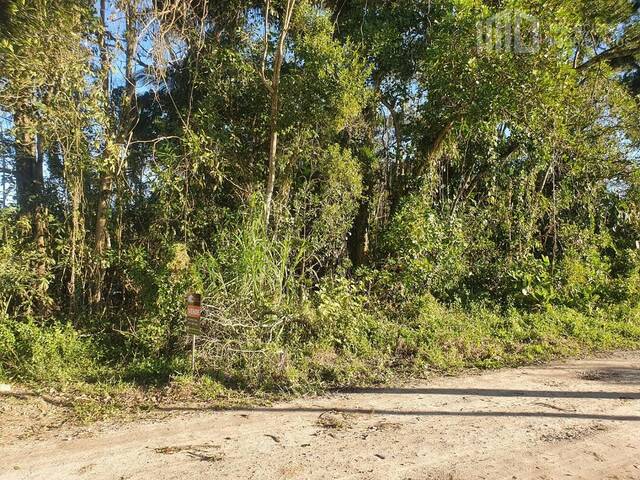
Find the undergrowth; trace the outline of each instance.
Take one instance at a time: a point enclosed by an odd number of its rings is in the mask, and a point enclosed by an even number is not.
[[[152,410],[160,406],[184,402],[206,402],[208,406],[224,407],[250,401],[317,392],[336,387],[385,383],[399,377],[420,377],[432,372],[453,373],[469,368],[498,368],[611,350],[640,348],[640,307],[637,302],[640,281],[637,252],[631,249],[565,258],[561,264],[553,265],[544,257],[514,261],[490,274],[480,255],[461,248],[451,253],[448,242],[466,243],[460,230],[443,229],[435,238],[432,215],[403,221],[421,232],[410,235],[402,228],[390,229],[387,239],[395,255],[380,258],[377,265],[355,270],[339,266],[319,278],[309,266],[316,257],[296,235],[294,225],[275,236],[266,232],[257,208],[250,208],[221,229],[214,249],[190,257],[186,244],[172,244],[157,258],[141,249],[122,253],[121,279],[140,301],[107,310],[68,317],[60,310],[38,315],[48,303],[31,276],[17,274],[29,270],[34,260],[20,256],[17,248],[7,243],[0,259],[6,267],[0,281],[0,381],[22,383],[35,392],[55,391],[81,419],[105,418],[122,411]],[[184,330],[184,294],[191,289],[202,293],[206,309],[202,334],[198,336],[195,373],[191,368],[190,341]]]
[[[390,318],[384,309],[362,304],[363,298],[355,285],[342,281],[316,293],[312,298],[298,306],[296,315],[289,317],[280,336],[273,340],[253,339],[253,351],[212,361],[203,351],[197,358],[197,371],[192,373],[188,349],[179,350],[172,357],[140,358],[124,362],[105,357],[105,351],[94,338],[83,335],[67,324],[42,325],[14,321],[4,316],[0,321],[0,378],[4,381],[23,383],[36,391],[54,391],[66,398],[77,417],[85,421],[107,417],[123,411],[147,411],[164,403],[201,402],[220,408],[243,404],[251,399],[273,398],[284,395],[317,392],[333,387],[382,383],[399,376],[420,377],[430,372],[455,373],[467,368],[489,369],[527,364],[561,357],[585,355],[600,351],[640,348],[640,308],[618,306],[586,314],[566,307],[523,313],[513,309],[501,312],[485,307],[445,307],[428,295],[420,297],[398,318]]]

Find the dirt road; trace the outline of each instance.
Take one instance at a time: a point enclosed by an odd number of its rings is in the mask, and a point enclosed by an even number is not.
[[[640,479],[640,353],[623,353],[600,359],[584,360],[458,377],[438,378],[423,383],[339,393],[262,408],[221,412],[193,411],[175,414],[161,421],[149,420],[85,431],[79,435],[61,430],[37,439],[16,440],[0,445],[0,479],[185,479],[486,479]]]

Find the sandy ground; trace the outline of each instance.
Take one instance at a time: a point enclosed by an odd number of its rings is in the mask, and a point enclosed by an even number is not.
[[[170,412],[165,419],[141,420],[123,425],[104,425],[81,429],[58,425],[21,438],[3,436],[0,442],[0,479],[190,479],[491,479],[640,479],[640,353],[619,353],[608,357],[456,377],[436,378],[422,383],[344,392],[260,408],[220,412],[201,410]]]

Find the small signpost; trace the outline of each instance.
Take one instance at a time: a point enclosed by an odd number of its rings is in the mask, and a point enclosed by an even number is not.
[[[202,312],[201,301],[201,295],[196,293],[189,293],[187,296],[187,311],[186,326],[187,334],[192,336],[192,371],[195,371],[195,350],[196,336],[201,334],[201,316]]]

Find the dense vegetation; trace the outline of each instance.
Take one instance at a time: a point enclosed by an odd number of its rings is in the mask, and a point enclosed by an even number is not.
[[[492,367],[587,351],[640,346],[640,95],[640,25],[637,1],[623,0],[351,0],[329,1],[297,0],[0,0],[0,148],[3,202],[0,217],[0,377],[27,382],[103,384],[179,380],[191,370],[184,321],[186,292],[202,291],[206,308],[205,334],[199,338],[197,369],[207,383],[248,390],[285,391],[381,380],[394,371],[409,374],[468,366]],[[492,25],[508,28],[535,19],[519,34],[535,47],[523,50],[478,34]]]

